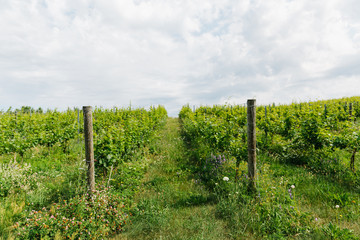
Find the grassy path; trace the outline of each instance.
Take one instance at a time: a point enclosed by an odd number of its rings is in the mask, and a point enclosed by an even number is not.
[[[114,239],[207,239],[259,239],[267,237],[271,239],[358,239],[348,237],[347,232],[328,224],[334,223],[343,228],[348,228],[354,231],[355,236],[359,236],[360,231],[358,222],[359,216],[358,205],[360,201],[358,192],[348,190],[322,175],[318,175],[303,167],[268,162],[260,159],[268,156],[259,155],[259,162],[258,184],[259,198],[248,198],[246,192],[232,189],[227,196],[215,195],[196,182],[188,162],[189,151],[185,146],[180,134],[180,125],[177,118],[169,118],[165,126],[158,134],[157,139],[150,148],[152,153],[149,158],[150,163],[143,179],[142,188],[136,198],[135,216],[131,217],[132,224],[126,225],[122,234],[118,235]],[[292,184],[296,184],[294,200],[290,200],[288,189]],[[246,172],[246,163],[240,166]],[[341,205],[341,209],[336,209],[335,205]],[[294,227],[301,230],[292,231]],[[295,205],[299,210],[293,210]],[[311,231],[307,232],[308,226]]]
[[[215,218],[214,205],[209,192],[195,182],[186,166],[186,149],[183,144],[180,134],[180,126],[177,118],[169,118],[163,130],[161,131],[154,147],[154,153],[152,161],[144,178],[143,188],[137,197],[137,200],[139,212],[132,218],[132,223],[126,227],[124,233],[114,239],[220,239],[228,239],[224,221]]]

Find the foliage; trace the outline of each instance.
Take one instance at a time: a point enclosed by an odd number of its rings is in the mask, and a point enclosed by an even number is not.
[[[0,234],[2,238],[31,239],[45,239],[74,238],[97,239],[121,231],[127,217],[126,213],[133,203],[133,199],[141,184],[140,180],[146,168],[143,155],[147,153],[147,146],[151,142],[155,132],[163,125],[167,117],[166,110],[162,107],[152,107],[148,110],[142,109],[120,109],[110,110],[97,108],[93,111],[94,137],[96,157],[96,173],[97,190],[95,198],[89,199],[86,194],[86,178],[82,131],[83,133],[83,120],[81,111],[75,109],[64,112],[50,111],[43,113],[24,110],[15,114],[11,111],[0,115],[0,211],[1,215],[0,228]],[[107,187],[100,188],[99,182],[103,182]],[[129,170],[124,170],[125,165]]]
[[[325,168],[330,172],[345,172],[354,180],[352,184],[357,188],[357,174],[355,164],[356,155],[360,147],[360,126],[354,121],[356,117],[360,117],[359,107],[360,97],[354,97],[334,100],[276,106],[257,106],[256,122],[257,126],[257,147],[260,151],[270,153],[274,158],[283,162],[300,165],[306,164],[315,168]],[[238,106],[226,106],[200,107],[193,112],[188,106],[184,106],[179,115],[183,128],[183,135],[190,147],[198,150],[193,153],[195,164],[200,165],[205,161],[209,154],[223,153],[236,158],[238,162],[247,160],[246,135],[246,113],[245,108]],[[343,165],[321,165],[327,161],[333,158],[333,153],[339,150],[345,150],[351,153],[349,168],[352,172],[346,170]],[[349,102],[352,103],[352,110],[350,114]]]
[[[238,230],[243,229],[239,235],[249,234],[263,237],[276,238],[302,236],[306,238],[318,237],[323,238],[331,238],[336,235],[341,239],[353,239],[353,233],[336,225],[335,227],[323,226],[319,228],[315,226],[310,213],[300,211],[297,207],[290,189],[279,191],[269,187],[257,186],[258,196],[254,197],[248,190],[246,175],[238,169],[247,158],[246,109],[240,106],[226,106],[201,107],[192,112],[189,106],[184,106],[179,115],[181,120],[183,137],[191,150],[192,163],[196,168],[200,178],[207,186],[213,187],[218,197],[218,215],[228,220],[229,224]],[[360,97],[355,97],[334,100],[275,106],[258,106],[256,110],[257,152],[271,164],[277,163],[304,166],[316,174],[322,175],[337,182],[351,191],[359,191],[360,187],[359,173],[355,166],[355,155],[359,149],[360,139],[360,127],[355,120],[360,116],[359,107]],[[225,154],[231,163],[219,171],[215,162],[209,161],[209,156],[218,156]],[[333,198],[332,205],[336,202],[349,205],[350,197],[346,195],[337,195]],[[266,172],[264,163],[258,163],[258,175]],[[218,177],[218,173],[228,176],[231,181],[224,182]],[[338,152],[349,152],[352,158],[344,159],[345,155]],[[239,182],[235,183],[235,175],[240,177]],[[348,102],[352,103],[352,112]],[[351,166],[346,166],[349,161]]]
[[[94,128],[96,135],[94,143],[95,167],[107,171],[111,166],[115,167],[124,161],[125,161],[139,148],[144,146],[149,143],[152,136],[155,130],[164,124],[164,120],[167,116],[167,111],[162,107],[160,106],[156,108],[152,107],[148,112],[143,109],[132,110],[130,109],[117,109],[113,112],[109,111],[95,110],[94,114],[97,118],[94,122]]]
[[[38,113],[31,114],[27,112],[15,114],[10,113],[0,115],[0,154],[11,153],[19,153],[22,157],[26,151],[36,146],[41,145],[50,147],[59,144],[62,148],[64,152],[68,149],[70,140],[76,137],[78,131],[76,122],[75,111],[69,110],[61,113],[56,111],[49,111],[46,114]]]
[[[47,208],[45,207],[37,211],[33,210],[24,213],[23,220],[15,223],[13,227],[17,232],[16,237],[20,239],[42,239],[46,237],[53,239],[57,235],[67,238],[75,239],[75,238],[98,239],[109,235],[111,233],[120,232],[128,217],[123,211],[124,206],[121,199],[108,188],[104,188],[101,190],[96,190],[92,197],[87,194],[83,195],[79,195],[67,201],[65,200],[60,203],[55,203]]]
[[[25,164],[22,166],[15,162],[11,162],[8,164],[0,164],[0,197],[6,197],[10,194],[14,194],[18,190],[26,191],[30,191],[33,187],[37,180],[36,175],[32,173],[30,164]]]

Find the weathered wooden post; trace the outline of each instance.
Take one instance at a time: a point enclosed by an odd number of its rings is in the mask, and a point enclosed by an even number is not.
[[[256,100],[254,99],[249,99],[247,102],[247,120],[248,148],[248,176],[250,181],[249,184],[249,190],[253,192],[256,190]]]
[[[95,190],[95,184],[94,163],[94,159],[93,138],[93,133],[92,112],[92,107],[90,106],[84,106],[83,108],[84,120],[84,130],[85,146],[85,150],[86,162],[88,167],[87,176],[88,187],[89,195],[92,196],[92,195]]]
[[[80,141],[80,110],[81,109],[77,108],[77,121],[78,135],[78,144]]]
[[[267,144],[268,131],[266,130],[268,129],[267,122],[267,108],[265,105],[265,127],[266,125],[265,132],[265,144]]]

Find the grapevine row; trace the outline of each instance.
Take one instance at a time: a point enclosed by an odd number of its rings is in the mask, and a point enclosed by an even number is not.
[[[358,182],[358,173],[355,168],[356,153],[360,150],[360,129],[358,121],[360,114],[360,97],[353,97],[334,100],[275,106],[258,106],[256,110],[257,138],[257,147],[259,151],[281,161],[293,164],[305,164],[327,174],[332,172],[338,176],[343,175],[351,176],[352,180]],[[209,158],[209,154],[224,154],[235,158],[239,161],[247,161],[246,110],[243,106],[237,106],[223,105],[225,106],[201,107],[194,111],[188,106],[184,106],[179,114],[183,127],[183,132],[185,139],[196,152],[196,164],[200,165]],[[337,151],[348,151],[351,157],[340,162],[335,156]],[[349,166],[344,166],[344,162],[349,162]]]

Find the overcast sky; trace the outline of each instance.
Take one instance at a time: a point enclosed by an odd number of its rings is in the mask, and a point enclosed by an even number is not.
[[[133,0],[0,0],[0,109],[29,105],[35,107],[64,109],[70,107],[88,105],[108,107],[138,106],[143,107],[160,104],[166,107],[170,115],[176,116],[182,105],[209,105],[226,103],[245,103],[248,98],[256,98],[258,104],[285,103],[360,95],[360,1],[354,0]]]

